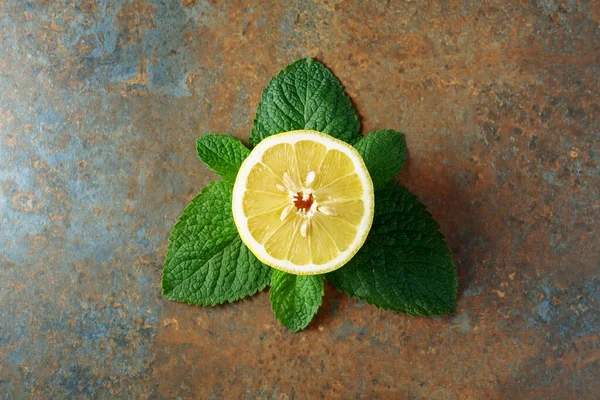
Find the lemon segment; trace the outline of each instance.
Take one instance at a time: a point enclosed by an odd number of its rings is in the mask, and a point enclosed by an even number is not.
[[[302,130],[283,133],[268,137],[258,144],[241,166],[234,185],[232,206],[234,219],[242,240],[262,262],[276,269],[299,275],[323,274],[339,268],[349,261],[363,244],[369,232],[373,219],[374,199],[372,182],[361,156],[353,147],[346,143],[319,132]]]

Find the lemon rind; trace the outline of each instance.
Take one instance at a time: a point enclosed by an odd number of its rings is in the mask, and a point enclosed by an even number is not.
[[[373,184],[364,161],[356,149],[347,143],[333,137],[317,131],[305,130],[296,130],[270,136],[261,141],[252,151],[242,164],[235,181],[232,198],[232,208],[234,221],[243,242],[261,262],[281,271],[297,275],[313,275],[322,274],[333,271],[342,267],[355,255],[365,242],[372,225],[374,213],[374,195]],[[283,143],[293,144],[302,140],[315,140],[315,135],[319,136],[321,140],[316,140],[321,144],[325,145],[328,150],[337,149],[350,157],[367,195],[361,198],[365,205],[365,213],[357,227],[357,232],[363,232],[363,235],[357,235],[349,247],[334,259],[324,264],[310,264],[299,265],[273,257],[267,253],[263,245],[255,240],[248,228],[242,200],[246,189],[246,182],[252,167],[261,160],[265,151],[275,145]]]

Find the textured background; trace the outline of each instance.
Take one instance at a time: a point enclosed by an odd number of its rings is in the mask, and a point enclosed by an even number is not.
[[[49,1],[0,0],[0,398],[269,398],[422,398],[445,399],[520,398],[592,398],[600,396],[600,166],[600,4],[596,1],[443,1],[380,2],[358,1],[224,2],[197,0],[107,0]],[[326,63],[342,81],[361,115],[363,132],[389,127],[405,132],[409,151],[408,165],[399,178],[431,209],[454,252],[460,280],[458,306],[455,315],[425,319],[381,311],[342,295],[328,285],[323,307],[307,331],[293,335],[274,320],[266,292],[239,303],[208,309],[169,302],[161,297],[159,283],[169,231],[185,205],[215,176],[196,159],[194,141],[202,133],[219,132],[247,139],[261,90],[276,72],[295,59],[310,55]]]

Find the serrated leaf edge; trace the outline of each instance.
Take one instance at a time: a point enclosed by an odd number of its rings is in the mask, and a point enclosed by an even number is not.
[[[213,181],[204,187],[184,209],[181,215],[171,230],[171,234],[169,236],[169,242],[164,256],[165,260],[161,273],[161,290],[162,296],[170,300],[190,305],[205,306],[210,306],[212,307],[220,305],[229,304],[236,302],[244,298],[252,296],[259,292],[261,292],[268,286],[271,279],[271,267],[270,267],[263,263],[263,264],[269,268],[269,276],[266,280],[266,283],[261,287],[259,286],[256,291],[246,295],[240,296],[230,300],[226,300],[222,302],[206,302],[208,303],[183,301],[174,299],[164,290],[164,285],[166,261],[174,240],[173,234],[177,229],[189,216],[186,211],[194,205],[196,199],[200,197],[203,193],[220,181]],[[225,243],[224,248],[239,236],[239,233],[223,243]]]
[[[271,305],[271,309],[274,315],[276,320],[285,327],[294,333],[301,331],[307,328],[313,320],[323,303],[323,298],[325,293],[324,286],[325,285],[321,285],[321,290],[319,294],[319,302],[317,306],[311,309],[312,315],[311,319],[304,325],[297,329],[293,329],[285,324],[277,318],[275,309],[273,307],[274,304],[271,300],[271,292],[269,292],[269,301]],[[315,276],[320,277],[323,282],[326,280],[324,275],[308,275],[311,276]],[[294,275],[298,277],[302,277],[300,275],[290,274],[288,275]]]
[[[384,187],[384,185],[394,180],[398,175],[405,167],[408,155],[408,148],[406,144],[405,134],[403,132],[392,129],[380,129],[369,132],[367,135],[362,136],[362,138],[358,139],[352,146],[358,150],[361,156],[360,151],[357,147],[361,141],[365,139],[371,135],[380,132],[387,132],[389,131],[400,134],[400,137],[403,143],[402,150],[403,150],[401,167],[396,175],[390,179],[384,182],[384,184],[380,186],[375,188],[376,191]]]
[[[199,149],[201,142],[204,138],[219,136],[226,136],[238,141],[247,149],[250,151],[245,145],[242,141],[232,136],[224,134],[213,133],[209,133],[202,136],[196,139],[196,152],[198,157],[202,163],[204,165],[210,170],[215,173],[219,176],[224,180],[228,182],[234,183],[235,179],[229,179],[223,176],[208,164],[202,160],[199,153]],[[208,149],[214,154],[218,154],[213,150],[205,146],[204,148]],[[225,162],[231,166],[235,167],[237,166],[229,162]],[[238,169],[239,171],[239,166]]]
[[[358,132],[360,136],[356,138],[353,142],[346,142],[353,146],[364,137],[362,134],[362,127],[358,112],[354,106],[351,98],[347,94],[340,80],[327,65],[311,57],[305,57],[297,60],[288,65],[277,73],[277,75],[271,78],[261,92],[261,99],[258,104],[249,138],[249,148],[252,149],[259,143],[253,143],[253,135],[255,128],[258,124],[258,116],[260,112],[265,94],[267,90],[271,85],[273,81],[279,78],[296,64],[304,61],[309,62],[316,62],[320,64],[329,71],[334,80],[354,111],[353,117],[358,124]]]
[[[403,310],[397,309],[392,306],[388,307],[376,304],[370,298],[353,295],[341,289],[337,288],[337,286],[325,276],[325,279],[339,291],[349,296],[348,297],[363,301],[370,305],[380,309],[396,312],[411,316],[423,316],[446,315],[453,314],[456,310],[458,291],[458,279],[457,274],[454,274],[453,285],[453,290],[454,298],[451,310],[445,312],[435,313],[419,313],[407,312]],[[427,209],[426,205],[421,202],[416,195],[409,191],[410,194],[418,200],[417,206],[426,214],[430,217],[436,228],[437,232],[441,237],[440,239],[445,245],[444,247],[446,251],[444,255],[449,256],[456,271],[456,265],[453,259],[453,254],[449,247],[448,243],[444,234],[439,230],[440,226],[433,216],[433,214]],[[343,266],[338,273],[344,274]],[[365,240],[369,242],[369,237]],[[403,187],[398,184],[395,184],[401,187]]]

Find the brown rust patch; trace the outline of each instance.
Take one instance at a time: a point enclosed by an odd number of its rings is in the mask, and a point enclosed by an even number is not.
[[[3,340],[0,349],[0,391],[10,398],[41,397],[286,398],[518,398],[591,398],[600,391],[598,363],[598,218],[597,133],[600,110],[597,104],[598,14],[597,2],[406,2],[227,2],[184,0],[177,2],[119,1],[106,3],[83,0],[70,8],[55,2],[8,2],[0,13],[6,20],[0,31],[8,46],[0,61],[2,98],[0,114],[1,189],[9,212],[3,214],[0,280],[5,288],[2,313]],[[328,285],[322,309],[307,330],[293,336],[273,319],[267,292],[227,306],[204,308],[169,302],[160,296],[160,275],[170,229],[184,207],[215,175],[196,159],[194,140],[206,132],[225,132],[247,140],[262,89],[276,72],[295,59],[309,55],[324,61],[341,80],[361,114],[363,132],[392,127],[405,133],[410,158],[399,179],[427,205],[446,235],[458,267],[460,286],[456,315],[417,319],[376,309],[340,294]],[[153,90],[152,83],[161,79],[183,87],[179,93]],[[144,47],[154,39],[157,49]]]
[[[182,0],[182,3],[183,7],[187,8],[191,8],[197,5],[198,1],[199,0]]]
[[[13,196],[12,201],[13,208],[16,210],[28,213],[39,213],[39,206],[34,194],[32,193],[20,192]]]
[[[123,46],[130,42],[139,40],[142,38],[145,31],[152,26],[156,10],[156,6],[144,0],[134,0],[131,2],[127,2],[120,8],[116,18],[116,23],[119,28],[120,34],[119,36],[121,41],[120,45]]]
[[[96,12],[97,8],[96,0],[82,0],[78,2],[78,6],[81,11],[85,13],[92,14]]]

